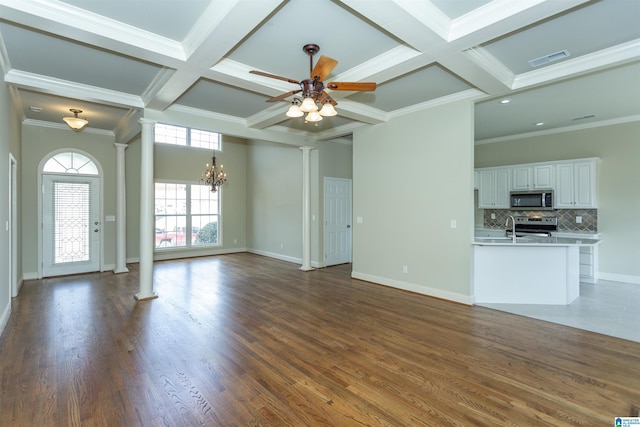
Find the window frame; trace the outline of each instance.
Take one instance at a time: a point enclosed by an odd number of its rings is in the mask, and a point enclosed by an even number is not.
[[[154,144],[161,144],[178,147],[184,147],[193,149],[208,150],[222,152],[222,135],[218,132],[203,129],[158,122],[154,126]],[[177,142],[159,141],[158,142],[156,128],[158,126],[163,126],[168,128],[183,129],[185,130],[185,143],[181,144]],[[196,134],[194,133],[213,134],[217,135],[217,142],[212,144],[208,147],[200,145],[192,145],[192,134]]]
[[[197,249],[218,248],[223,246],[222,239],[222,196],[221,192],[217,192],[217,213],[211,213],[206,215],[216,217],[217,227],[217,242],[213,244],[202,244],[194,245],[193,236],[193,232],[188,234],[187,230],[193,230],[193,217],[205,216],[201,213],[197,214],[192,214],[192,188],[198,186],[206,187],[198,182],[177,180],[157,179],[154,183],[154,250],[159,251],[192,250]],[[176,208],[176,214],[159,213],[155,212],[157,203],[156,193],[155,189],[157,184],[172,184],[178,186],[185,185],[185,213],[178,213]],[[164,246],[159,246],[158,237],[158,229],[157,224],[159,218],[164,218],[169,216],[185,218],[185,230],[184,245],[178,245],[177,237],[175,245]],[[176,232],[179,227],[177,220],[173,231],[162,229],[165,236],[170,232]]]

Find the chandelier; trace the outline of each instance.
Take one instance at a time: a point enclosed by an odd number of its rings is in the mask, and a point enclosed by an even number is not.
[[[75,115],[72,117],[63,117],[63,119],[69,127],[73,130],[77,132],[81,131],[89,122],[85,119],[79,118],[77,114],[82,113],[82,110],[76,109],[69,109]]]
[[[218,188],[223,185],[227,182],[227,175],[224,171],[222,163],[218,169],[216,165],[215,149],[214,154],[212,158],[212,165],[206,164],[205,170],[200,179],[201,184],[211,186],[211,192],[216,192]]]

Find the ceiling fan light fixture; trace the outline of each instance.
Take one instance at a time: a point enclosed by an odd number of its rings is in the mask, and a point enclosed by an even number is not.
[[[323,118],[318,111],[310,111],[305,118],[305,121],[310,122],[318,122],[322,120],[323,120]]]
[[[310,97],[306,97],[302,102],[301,106],[299,108],[301,111],[307,113],[311,112],[315,112],[319,109],[318,108],[313,98]]]
[[[330,102],[325,102],[319,112],[320,115],[325,117],[329,117],[336,116],[337,112],[333,106]]]
[[[77,132],[81,131],[89,122],[85,119],[79,118],[77,114],[82,113],[82,110],[76,109],[69,109],[74,115],[74,117],[63,117],[63,121],[73,130]]]
[[[304,116],[304,112],[300,110],[300,108],[296,103],[292,103],[292,105],[288,108],[290,109],[286,112],[286,116],[293,118],[298,117]]]

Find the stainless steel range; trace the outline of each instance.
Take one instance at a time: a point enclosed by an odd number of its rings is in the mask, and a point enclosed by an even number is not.
[[[557,232],[558,217],[528,217],[520,216],[515,218],[515,228],[516,236],[527,235],[550,236],[552,232]],[[507,236],[512,235],[512,229],[507,228],[506,232]]]

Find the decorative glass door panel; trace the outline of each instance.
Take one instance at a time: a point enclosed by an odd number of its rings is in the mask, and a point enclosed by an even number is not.
[[[99,256],[101,225],[99,218],[98,177],[43,175],[43,277],[67,274],[74,274],[99,270]]]

